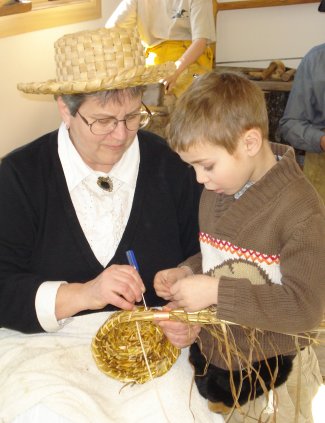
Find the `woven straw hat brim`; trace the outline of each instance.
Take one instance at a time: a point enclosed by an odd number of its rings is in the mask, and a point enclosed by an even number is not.
[[[151,66],[139,66],[133,69],[128,69],[121,72],[116,76],[84,81],[64,81],[50,80],[43,82],[19,83],[16,87],[21,91],[32,94],[66,94],[89,93],[100,91],[115,89],[122,89],[135,86],[154,84],[159,82],[168,75],[171,75],[176,69],[174,62],[167,62],[163,64]]]

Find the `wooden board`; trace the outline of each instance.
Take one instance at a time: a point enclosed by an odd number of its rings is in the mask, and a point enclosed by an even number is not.
[[[6,2],[2,2],[2,5],[0,5],[0,16],[5,16],[20,13],[24,13],[30,11],[32,8],[32,3],[31,1],[25,2],[20,2],[8,3],[8,1],[4,1]]]

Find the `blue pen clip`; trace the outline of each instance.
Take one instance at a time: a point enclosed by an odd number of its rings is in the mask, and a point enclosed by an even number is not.
[[[129,250],[126,252],[127,260],[128,258],[128,263],[132,266],[139,272],[139,267],[135,257],[133,250]]]
[[[139,274],[139,267],[136,259],[133,250],[129,250],[125,252],[127,253],[126,254],[129,265],[130,265],[135,268],[138,272]],[[144,297],[143,293],[142,292],[142,297],[143,303],[145,307],[146,310],[147,308],[147,306]]]

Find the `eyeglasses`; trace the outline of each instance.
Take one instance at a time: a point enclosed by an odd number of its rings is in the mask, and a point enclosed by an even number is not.
[[[109,117],[101,119],[97,119],[93,122],[89,123],[85,117],[78,111],[77,112],[83,121],[89,128],[92,133],[96,135],[105,135],[110,133],[114,131],[117,126],[119,122],[124,122],[126,127],[130,131],[132,131],[140,129],[146,126],[149,122],[152,116],[152,114],[146,105],[143,102],[142,105],[143,109],[139,112],[130,114],[124,117],[126,119],[118,119],[114,117]]]

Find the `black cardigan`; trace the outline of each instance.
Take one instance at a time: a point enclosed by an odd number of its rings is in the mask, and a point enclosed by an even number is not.
[[[58,154],[57,130],[14,151],[4,158],[0,167],[0,326],[30,333],[43,331],[37,319],[35,308],[35,295],[40,284],[45,281],[85,282],[94,278],[103,271],[103,267],[95,257],[83,233],[71,200]],[[151,306],[163,305],[163,300],[155,295],[152,282],[155,274],[160,269],[173,267],[199,250],[197,218],[198,205],[201,189],[195,181],[194,174],[166,144],[159,136],[144,131],[139,131],[140,159],[139,171],[133,203],[129,220],[115,255],[108,264],[126,264],[126,250],[134,249],[140,268],[140,272],[147,289],[145,296],[147,304]],[[105,309],[112,310],[112,306]]]

